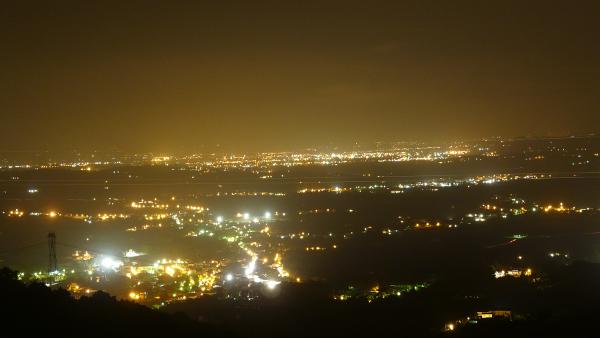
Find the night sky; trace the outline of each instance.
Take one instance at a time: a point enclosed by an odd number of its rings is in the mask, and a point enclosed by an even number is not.
[[[0,8],[0,151],[43,150],[212,151],[255,151],[292,150],[332,144],[347,146],[357,142],[421,140],[438,141],[495,136],[543,136],[598,132],[600,123],[600,1],[399,1],[280,1],[266,2],[248,1],[40,1],[4,1]]]

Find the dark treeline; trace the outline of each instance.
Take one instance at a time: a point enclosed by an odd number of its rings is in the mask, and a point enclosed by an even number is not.
[[[65,289],[52,289],[40,283],[26,284],[16,279],[17,273],[4,267],[0,272],[0,316],[1,320],[0,337],[19,337],[36,336],[59,337],[187,337],[191,336],[206,337],[228,337],[232,336],[207,324],[197,322],[182,314],[173,315],[158,311],[127,301],[119,300],[102,291],[95,292],[92,296],[75,299]]]

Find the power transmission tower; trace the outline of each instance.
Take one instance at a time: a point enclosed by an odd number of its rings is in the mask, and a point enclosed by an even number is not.
[[[49,259],[48,266],[48,273],[52,272],[57,270],[56,245],[56,236],[54,232],[52,232],[48,234]]]

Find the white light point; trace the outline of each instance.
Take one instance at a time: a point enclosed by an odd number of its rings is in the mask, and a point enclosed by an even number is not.
[[[268,289],[272,290],[275,289],[278,284],[281,282],[273,280],[269,280],[265,282],[265,283]]]
[[[256,266],[257,257],[253,257],[249,264],[248,265],[245,269],[245,276],[248,278],[250,278],[253,274],[255,270]]]

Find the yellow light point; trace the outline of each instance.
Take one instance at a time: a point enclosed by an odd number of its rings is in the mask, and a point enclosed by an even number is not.
[[[301,278],[299,277],[298,277],[295,279],[297,283],[300,283],[301,282]]]
[[[80,286],[79,285],[75,283],[71,283],[68,287],[67,290],[73,292],[78,292],[80,290]]]
[[[57,216],[57,213],[54,211],[52,211],[48,213],[49,217],[53,218]]]

